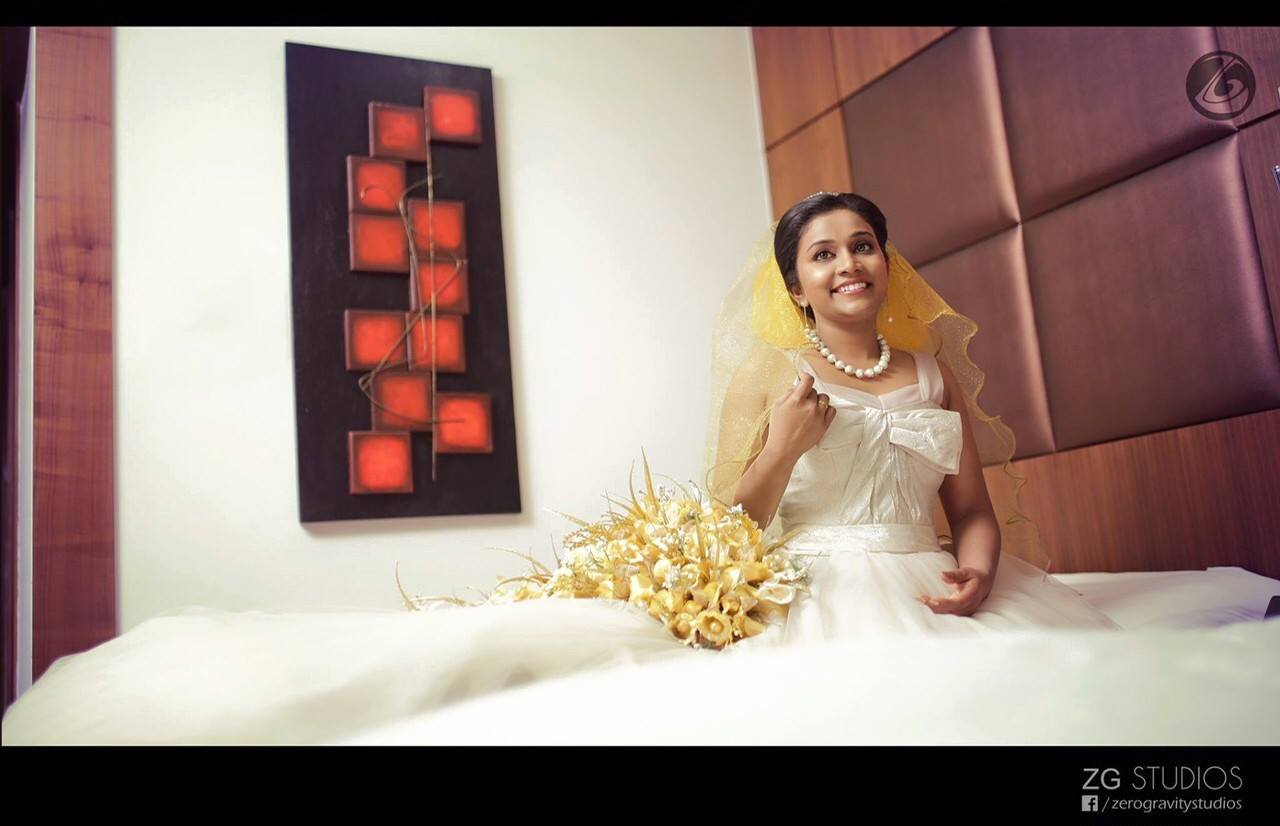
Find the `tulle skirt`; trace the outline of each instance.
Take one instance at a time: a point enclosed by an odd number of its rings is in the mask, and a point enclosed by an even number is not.
[[[237,744],[288,745],[326,742],[363,729],[521,685],[583,672],[715,652],[692,652],[643,611],[620,601],[600,599],[550,599],[464,607],[436,603],[427,611],[339,609],[289,613],[234,611],[192,605],[151,619],[92,649],[61,657],[6,711],[0,733],[3,744]]]
[[[809,592],[794,599],[785,620],[720,652],[687,648],[639,607],[605,599],[552,599],[462,608],[436,603],[431,611],[337,611],[287,614],[225,611],[195,606],[149,619],[128,632],[90,650],[58,659],[8,710],[3,719],[2,744],[31,743],[249,743],[276,744],[325,742],[363,728],[528,683],[589,671],[670,661],[709,662],[720,656],[750,658],[751,653],[906,632],[929,636],[1037,628],[1117,628],[1116,624],[1067,585],[1018,558],[1002,555],[992,591],[973,616],[939,615],[915,598],[921,594],[946,596],[954,589],[940,574],[955,567],[955,558],[943,551],[888,552],[845,549],[811,560]],[[871,533],[894,536],[894,528],[841,532],[845,538]],[[927,542],[927,529],[911,530]]]
[[[955,556],[943,550],[903,552],[840,550],[809,560],[811,576],[808,592],[792,604],[784,624],[760,638],[760,645],[791,645],[886,634],[977,634],[1033,628],[1119,629],[1117,624],[1073,589],[1043,570],[1015,556],[1001,553],[992,590],[973,615],[939,614],[919,600],[919,596],[947,597],[956,593],[956,587],[942,578],[942,572],[957,568]]]

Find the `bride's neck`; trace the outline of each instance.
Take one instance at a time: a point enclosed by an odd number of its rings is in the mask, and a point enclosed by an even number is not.
[[[851,360],[858,362],[876,362],[880,357],[880,348],[874,323],[862,324],[834,325],[816,321],[816,332],[823,342],[839,358],[847,362]]]

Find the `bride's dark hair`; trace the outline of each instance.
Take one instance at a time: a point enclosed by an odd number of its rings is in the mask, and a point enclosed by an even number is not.
[[[888,256],[886,245],[888,238],[886,218],[878,206],[868,199],[853,193],[836,193],[822,192],[801,200],[786,211],[777,224],[773,241],[775,258],[788,288],[799,288],[797,260],[798,247],[801,235],[811,220],[820,215],[839,209],[849,209],[858,215],[870,225],[887,264]],[[805,308],[806,316],[813,317],[812,308]]]

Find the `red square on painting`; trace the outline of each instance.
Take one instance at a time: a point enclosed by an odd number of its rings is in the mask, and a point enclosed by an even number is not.
[[[493,453],[491,411],[491,395],[487,393],[439,393],[437,399],[437,420],[434,436],[436,453]]]
[[[410,434],[406,432],[393,432],[349,431],[349,494],[413,493],[412,458]]]
[[[437,313],[435,326],[436,360],[436,370],[440,372],[465,372],[465,353],[462,318],[458,315]],[[413,325],[410,337],[410,370],[431,370],[431,318],[428,310]],[[417,312],[404,314],[405,319],[412,322]]]
[[[355,271],[410,273],[410,262],[407,234],[400,216],[351,212],[349,216],[350,270]]]
[[[387,367],[403,366],[407,359],[405,341],[396,342],[405,331],[405,313],[396,311],[360,310],[347,309],[344,314],[345,340],[345,361],[347,370],[365,371],[374,369],[390,351]]]
[[[481,144],[481,129],[479,95],[474,91],[466,89],[424,86],[424,106],[429,116],[431,140],[464,143],[476,145]]]
[[[430,373],[384,370],[377,373],[372,384],[372,426],[375,431],[397,430],[410,431],[431,431],[430,386]]]
[[[385,103],[370,102],[368,106],[370,145],[369,155],[380,158],[400,158],[413,161],[425,161],[427,157],[425,112],[422,108],[402,106]]]
[[[411,198],[408,202],[410,218],[414,228],[414,241],[420,257],[424,256],[428,253],[434,227],[434,240],[437,256],[447,253],[465,257],[465,211],[463,201],[436,201],[429,211],[427,199]]]
[[[398,200],[406,186],[405,161],[377,159],[352,155],[347,155],[348,190],[348,210],[355,211],[389,212],[398,214]]]
[[[434,266],[434,290],[437,294],[437,313],[453,313],[464,315],[469,313],[469,294],[467,268],[464,260],[455,274],[455,263],[438,261]],[[418,265],[417,294],[412,296],[411,306],[415,309],[430,307],[430,297],[433,291],[432,280],[433,269],[428,261],[419,259]]]

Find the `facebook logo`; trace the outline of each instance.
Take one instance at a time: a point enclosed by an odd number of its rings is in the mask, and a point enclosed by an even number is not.
[[[1082,811],[1087,812],[1098,812],[1098,795],[1083,795],[1081,801]]]

